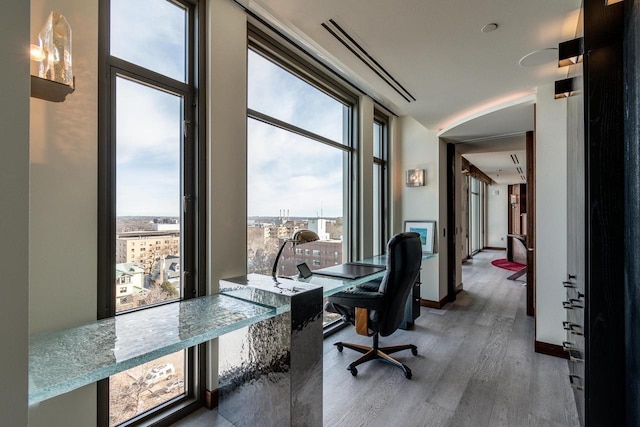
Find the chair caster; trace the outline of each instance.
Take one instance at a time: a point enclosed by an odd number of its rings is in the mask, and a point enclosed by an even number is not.
[[[418,354],[417,347],[415,345],[411,345],[411,352],[413,356],[417,356]]]
[[[357,376],[358,372],[355,366],[349,365],[349,367],[347,368],[351,373],[353,377]]]
[[[339,352],[342,352],[343,351],[343,347],[342,343],[336,343],[334,344]]]
[[[402,365],[404,370],[404,374],[407,379],[411,379],[412,377],[412,373],[410,369],[405,365]]]

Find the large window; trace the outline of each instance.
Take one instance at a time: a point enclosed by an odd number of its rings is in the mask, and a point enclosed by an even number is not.
[[[196,0],[102,0],[101,5],[102,22],[108,23],[102,29],[101,75],[106,76],[100,86],[101,108],[99,251],[99,316],[103,318],[196,296],[199,292],[197,270],[199,250],[196,237],[199,227],[199,211],[203,205],[198,191],[201,187],[202,171],[198,169],[198,160],[202,155],[202,142],[198,143],[200,104],[197,80],[198,12]],[[197,380],[195,367],[197,351],[190,349],[166,356],[113,376],[99,384],[99,425],[129,425],[157,420],[159,409],[166,414],[178,407],[183,407],[196,399]]]
[[[388,239],[387,224],[387,196],[388,192],[387,181],[387,140],[388,118],[380,113],[376,111],[373,127],[373,251],[374,255],[383,254],[386,249],[386,243]]]
[[[284,276],[297,274],[296,265],[305,263],[313,270],[342,263],[349,258],[349,242],[352,206],[350,200],[352,160],[352,118],[355,101],[292,55],[273,44],[254,30],[251,34],[248,55],[248,121],[247,144],[248,271],[270,275],[279,247],[298,230],[309,229],[317,233],[321,240],[294,247],[289,243],[284,249],[278,265],[277,274]]]

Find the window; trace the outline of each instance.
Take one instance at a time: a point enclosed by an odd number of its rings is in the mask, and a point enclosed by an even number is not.
[[[198,91],[200,38],[204,28],[204,9],[197,0],[101,0],[101,33],[100,75],[105,77],[100,81],[99,210],[99,316],[103,318],[196,296],[203,292],[202,278],[196,274],[203,251],[202,244],[196,242],[204,200],[198,190],[204,187],[204,173],[198,166],[204,152],[204,141],[200,138],[203,94]],[[99,383],[98,426],[133,425],[155,422],[178,408],[198,404],[198,350],[192,348],[155,360],[113,376]],[[118,288],[116,278],[116,243],[126,245],[128,240],[132,252],[117,261],[133,274],[122,280],[130,286]],[[175,224],[169,233],[176,242],[167,249],[160,249],[160,225]],[[146,377],[155,370],[165,372],[150,382]],[[134,246],[142,253],[136,256]],[[181,382],[173,386],[171,380]]]
[[[374,254],[383,254],[386,249],[386,245],[388,238],[386,218],[387,194],[387,138],[388,118],[376,110],[374,117],[373,132],[373,192],[373,248]]]
[[[353,144],[354,116],[357,98],[307,62],[255,28],[250,26],[249,35],[248,68],[247,171],[248,245],[247,250],[248,272],[270,274],[278,249],[296,230],[309,229],[319,234],[320,241],[296,247],[286,246],[279,261],[277,273],[284,276],[297,274],[296,265],[304,261],[313,269],[321,268],[320,254],[334,253],[337,260],[346,262],[351,252],[351,223],[357,217],[352,197],[354,150]],[[250,232],[258,224],[273,230],[269,235]]]

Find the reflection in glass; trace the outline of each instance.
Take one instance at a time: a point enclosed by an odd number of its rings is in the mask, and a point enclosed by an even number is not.
[[[109,377],[109,399],[110,403],[109,418],[109,426],[114,426],[145,412],[185,393],[185,351],[182,350]]]
[[[116,244],[116,310],[121,311],[168,300],[179,299],[182,293],[181,280],[181,219],[180,215],[182,131],[183,98],[119,77],[116,80]]]
[[[253,51],[249,50],[248,55],[248,107],[254,110],[340,143],[347,144],[345,137],[345,112],[346,106]]]
[[[187,45],[185,36],[187,25],[187,11],[182,7],[170,1],[162,0],[111,0],[110,4],[111,10],[111,30],[110,47],[112,55],[182,82],[186,82],[186,69]]]

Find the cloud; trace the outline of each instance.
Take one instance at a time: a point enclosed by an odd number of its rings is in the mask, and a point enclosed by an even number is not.
[[[248,216],[276,216],[281,209],[289,209],[292,216],[316,216],[321,214],[332,217],[343,216],[344,183],[343,179],[344,155],[342,150],[302,137],[264,123],[249,119],[248,130]]]
[[[125,60],[150,69],[180,81],[185,81],[186,47],[186,21],[187,15],[185,9],[169,1],[161,2],[157,0],[112,0],[110,4],[111,10],[111,35],[110,39],[111,49],[111,54]]]

